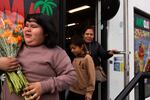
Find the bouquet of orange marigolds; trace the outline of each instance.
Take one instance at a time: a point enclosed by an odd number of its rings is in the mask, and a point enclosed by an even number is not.
[[[23,22],[19,21],[13,26],[15,27],[11,27],[8,19],[2,19],[1,17],[2,26],[0,28],[0,56],[3,57],[16,57],[21,45],[23,40],[23,36],[22,32]],[[19,69],[16,71],[10,72],[6,72],[5,74],[8,85],[8,87],[11,93],[13,92],[17,94],[18,95],[20,95],[20,91],[21,93],[27,84],[28,83],[21,70],[21,68],[17,68]]]

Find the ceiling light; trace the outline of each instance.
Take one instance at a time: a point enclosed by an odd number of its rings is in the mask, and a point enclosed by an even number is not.
[[[68,27],[76,25],[76,23],[72,23],[67,25]]]
[[[77,12],[82,10],[90,8],[90,6],[86,5],[79,7],[69,10],[68,12],[71,13]]]
[[[80,23],[72,23],[65,25],[68,27],[73,26],[78,24]]]

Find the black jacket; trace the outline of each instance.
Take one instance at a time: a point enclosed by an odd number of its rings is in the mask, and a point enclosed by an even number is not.
[[[101,59],[106,60],[111,57],[114,56],[109,54],[108,55],[108,51],[105,51],[103,48],[98,42],[94,41],[90,43],[84,43],[86,44],[87,52],[88,50],[93,59],[95,66],[99,66],[101,63]]]

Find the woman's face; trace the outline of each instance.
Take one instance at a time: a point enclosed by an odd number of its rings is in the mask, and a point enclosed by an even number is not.
[[[87,29],[84,34],[83,37],[84,41],[87,43],[89,43],[93,41],[94,37],[94,33],[93,29]]]
[[[33,19],[30,19],[30,23],[28,20],[25,24],[25,26],[23,30],[24,36],[25,41],[26,45],[31,46],[36,46],[41,45],[44,41],[45,37],[42,27],[36,23],[37,22]]]

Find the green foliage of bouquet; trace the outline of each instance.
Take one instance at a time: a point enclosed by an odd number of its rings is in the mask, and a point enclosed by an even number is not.
[[[13,25],[13,28],[10,24],[9,19],[3,19],[1,18],[2,27],[1,25],[0,28],[0,57],[16,57],[19,50],[21,46],[23,40],[23,36],[22,32],[23,22],[19,21],[14,24],[16,25]],[[13,92],[17,94],[17,95],[21,95],[20,94],[26,86],[28,82],[27,81],[21,70],[21,66],[20,67],[17,71],[10,72],[6,72],[5,74],[9,90],[10,90],[10,93],[14,93]]]

